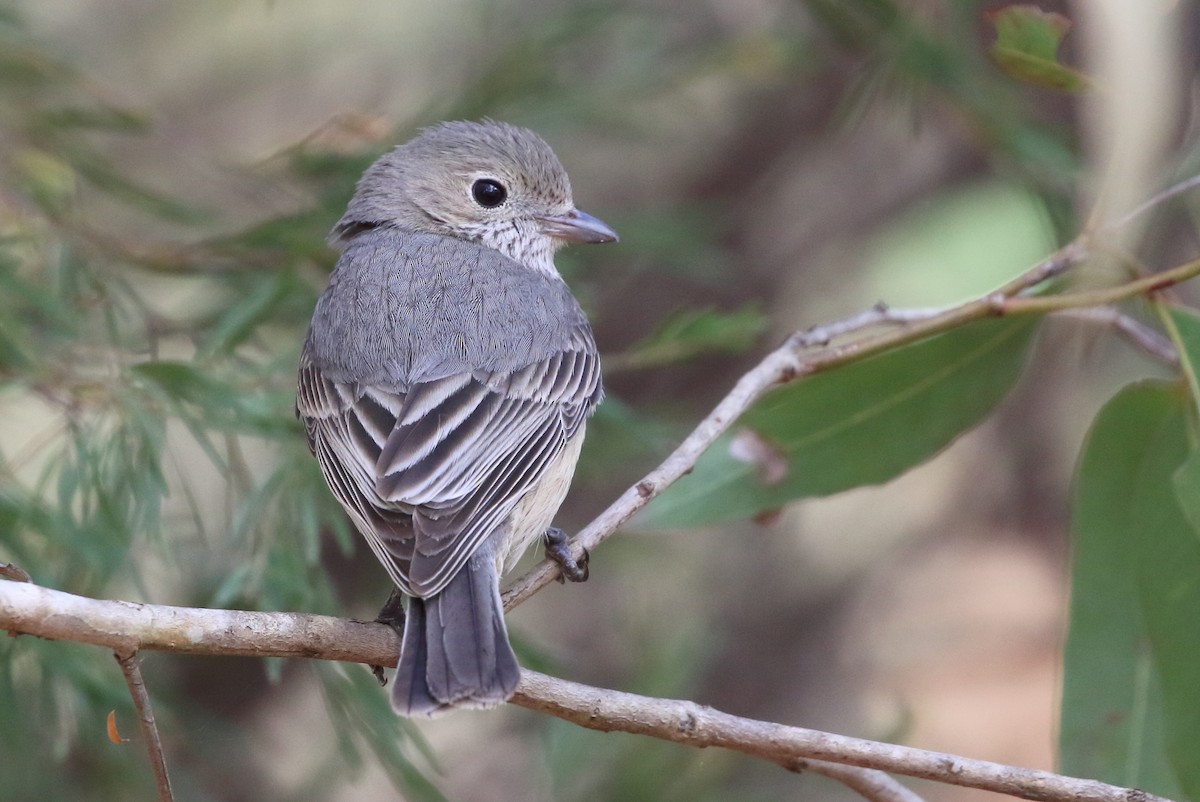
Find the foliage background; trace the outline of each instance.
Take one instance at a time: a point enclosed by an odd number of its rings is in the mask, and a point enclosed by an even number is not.
[[[370,618],[388,593],[386,579],[335,509],[292,417],[293,372],[307,319],[334,257],[322,244],[362,169],[382,150],[436,119],[495,117],[537,128],[569,167],[578,203],[623,234],[620,246],[566,251],[559,264],[592,316],[608,367],[609,399],[595,422],[561,525],[578,526],[654,463],[762,352],[788,331],[855,312],[881,299],[898,306],[948,303],[1002,282],[1075,234],[1094,188],[1087,146],[1098,137],[1076,96],[1019,84],[989,61],[991,3],[792,0],[650,0],[279,3],[11,0],[0,7],[0,560],[20,563],[39,583],[82,594],[169,604],[311,611]],[[589,683],[694,699],[736,713],[1032,766],[1053,768],[1067,606],[1070,479],[1088,426],[1105,400],[1130,379],[1171,373],[1078,323],[1043,326],[1021,380],[991,416],[933,460],[889,483],[804,502],[750,521],[678,530],[640,523],[596,553],[587,585],[549,588],[510,619],[524,663]],[[723,754],[580,730],[512,708],[414,726],[396,719],[362,667],[147,655],[144,662],[180,799],[777,799],[851,799],[844,789]],[[0,780],[6,800],[149,798],[153,784],[141,749],[104,738],[109,709],[129,735],[135,720],[116,665],[96,649],[21,639],[0,643]],[[1195,252],[1194,203],[1156,217],[1140,256],[1161,267]],[[1198,12],[1184,1],[1145,13],[1169,14],[1181,44],[1175,76],[1180,99],[1194,92]],[[1197,156],[1186,114],[1157,177],[1187,175]],[[987,799],[987,795],[922,786],[930,799]],[[1075,32],[1063,45],[1067,63],[1085,58]],[[880,455],[865,448],[853,457],[865,468]]]

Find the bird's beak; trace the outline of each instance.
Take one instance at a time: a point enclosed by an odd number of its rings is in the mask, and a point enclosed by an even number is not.
[[[575,208],[565,214],[540,217],[540,229],[544,234],[568,243],[592,244],[615,242],[619,240],[618,235],[607,224],[596,218]]]

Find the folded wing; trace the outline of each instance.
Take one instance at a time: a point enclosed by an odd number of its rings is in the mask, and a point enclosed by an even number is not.
[[[563,350],[512,372],[463,372],[402,387],[382,388],[328,379],[305,352],[301,365],[297,409],[306,426],[310,445],[332,489],[395,582],[406,593],[424,598],[439,592],[488,535],[504,524],[522,497],[534,487],[600,399],[600,364],[589,330],[580,327]]]

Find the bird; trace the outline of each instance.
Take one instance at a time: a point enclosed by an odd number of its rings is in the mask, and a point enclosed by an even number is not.
[[[508,637],[500,595],[500,576],[526,549],[541,539],[568,579],[587,579],[587,560],[573,561],[565,533],[551,525],[572,480],[588,419],[603,397],[600,358],[589,320],[554,265],[554,253],[565,244],[617,242],[618,236],[606,223],[576,208],[567,172],[549,145],[530,129],[485,119],[439,123],[379,158],[365,171],[328,241],[341,253],[315,308],[299,361],[296,411],[327,484],[396,586],[378,620],[403,621],[400,656],[392,684],[391,705],[403,717],[433,717],[458,708],[493,708],[512,697],[521,673]]]

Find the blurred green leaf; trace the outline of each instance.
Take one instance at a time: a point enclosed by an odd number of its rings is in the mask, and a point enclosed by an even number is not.
[[[210,358],[219,354],[227,354],[253,334],[259,327],[270,320],[277,309],[296,289],[297,283],[291,271],[278,271],[256,281],[256,285],[229,304],[209,332],[199,350],[199,358]]]
[[[110,106],[63,105],[46,111],[39,115],[36,125],[48,131],[59,131],[72,128],[100,130],[124,133],[147,133],[150,129],[150,122],[146,116],[133,110]]]
[[[340,211],[323,208],[315,208],[303,212],[270,219],[230,236],[216,239],[212,243],[215,247],[232,251],[235,255],[240,252],[257,253],[278,253],[300,258],[329,259],[333,253],[324,240],[327,231],[340,215]]]
[[[1200,686],[1200,638],[1196,638],[1196,622],[1200,620],[1200,542],[1183,516],[1172,491],[1171,478],[1188,454],[1185,398],[1175,386],[1147,382],[1126,388],[1107,404],[1093,423],[1078,470],[1072,524],[1074,546],[1070,625],[1065,651],[1060,736],[1060,770],[1179,799],[1184,788],[1195,798],[1200,789],[1200,767],[1195,746],[1200,740],[1200,702],[1194,690]]]
[[[137,376],[148,380],[174,398],[186,402],[205,408],[228,408],[237,405],[237,398],[232,387],[217,381],[193,364],[182,362],[160,360],[141,363],[133,366],[130,371]]]
[[[984,321],[790,384],[766,396],[700,458],[693,472],[672,485],[636,519],[636,525],[647,528],[682,527],[712,524],[768,512],[796,498],[831,494],[857,486],[884,482],[933,455],[979,421],[1006,393],[1019,375],[1034,324],[1027,320]]]
[[[1083,74],[1060,63],[1058,59],[1058,49],[1062,39],[1070,28],[1070,20],[1058,12],[1047,12],[1035,6],[1022,4],[1009,6],[988,13],[988,18],[995,24],[997,39],[990,52],[993,59],[1011,76],[1022,81],[1044,87],[1069,92],[1078,92],[1091,88],[1091,81]]]
[[[287,414],[291,396],[290,385],[286,392],[287,402],[258,388],[251,389],[215,378],[212,368],[203,364],[163,360],[156,360],[136,364],[129,369],[133,376],[146,382],[146,389],[159,392],[159,397],[167,403],[199,439],[203,428],[236,430],[262,434],[293,432],[298,428],[293,416]]]
[[[24,185],[24,189],[45,209],[55,212],[63,210],[74,196],[76,189],[76,178],[71,166],[51,153],[36,148],[22,148],[12,155],[11,163],[19,175]]]
[[[550,777],[553,799],[664,802],[713,802],[731,798],[718,784],[732,773],[736,764],[728,755],[712,756],[673,744],[622,733],[599,733],[555,719],[545,726],[542,751]],[[713,633],[696,619],[681,617],[671,637],[654,642],[653,647],[631,650],[637,655],[632,677],[627,683],[635,692],[659,698],[689,698],[695,694],[695,685],[714,648]],[[748,798],[740,792],[736,799]]]
[[[739,353],[751,347],[765,331],[768,323],[765,315],[753,304],[731,312],[721,312],[708,309],[684,309],[669,317],[657,331],[625,352],[606,356],[604,365],[607,372],[639,369],[688,359],[706,353]]]
[[[361,762],[361,754],[364,750],[376,754],[394,785],[405,792],[405,799],[423,802],[448,802],[446,798],[428,778],[432,771],[433,753],[416,724],[410,720],[396,716],[385,699],[386,691],[381,689],[371,673],[360,666],[323,663],[316,661],[313,667],[321,681],[334,732],[339,740],[339,751],[353,765]]]
[[[81,176],[113,197],[135,208],[162,219],[182,223],[198,223],[204,220],[207,214],[190,204],[161,191],[148,187],[119,170],[89,145],[77,140],[62,139],[55,149],[56,154],[65,161]]]

